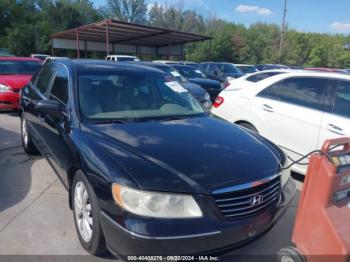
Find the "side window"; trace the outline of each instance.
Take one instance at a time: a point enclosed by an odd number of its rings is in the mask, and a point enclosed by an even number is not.
[[[279,99],[282,101],[302,106],[314,109],[321,109],[321,102],[323,94],[325,93],[328,80],[322,78],[300,77],[292,78],[284,80],[279,88]]]
[[[266,88],[257,95],[260,97],[261,97],[265,98],[278,100],[279,99],[279,95],[278,93],[281,85],[281,81],[280,81]]]
[[[67,104],[68,100],[68,75],[67,70],[64,66],[56,64],[55,67],[56,74],[53,82],[50,94],[50,99],[53,99],[63,103],[63,104]]]
[[[344,81],[338,81],[336,89],[334,105],[333,109],[333,113],[342,116],[350,118],[350,82]]]
[[[45,94],[45,93],[49,86],[51,82],[51,80],[53,76],[54,71],[53,70],[53,66],[52,64],[48,64],[42,69],[38,75],[36,82],[36,86],[39,90],[41,94]]]
[[[205,71],[208,71],[208,64],[204,64],[200,65],[200,68]]]
[[[269,77],[276,75],[281,74],[281,72],[271,72],[267,73],[262,73],[251,76],[247,78],[247,81],[254,82],[258,82],[263,80]]]

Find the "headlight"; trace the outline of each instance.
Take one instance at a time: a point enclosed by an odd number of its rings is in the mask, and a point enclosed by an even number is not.
[[[132,213],[137,215],[150,217],[163,218],[195,218],[202,217],[202,213],[198,205],[192,196],[179,194],[158,193],[154,192],[136,190],[122,186],[118,184],[112,184],[112,192],[115,202],[123,208]]]
[[[5,92],[10,91],[10,88],[8,86],[1,84],[0,85],[0,92]]]

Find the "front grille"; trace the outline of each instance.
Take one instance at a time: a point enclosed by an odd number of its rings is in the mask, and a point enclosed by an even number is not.
[[[237,218],[242,217],[253,216],[273,205],[277,205],[280,198],[281,188],[280,175],[271,180],[262,184],[255,186],[253,182],[251,187],[244,189],[221,193],[214,194],[214,198],[218,206],[224,217],[229,218]]]

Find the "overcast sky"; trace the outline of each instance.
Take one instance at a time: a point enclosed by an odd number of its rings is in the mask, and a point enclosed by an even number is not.
[[[288,5],[287,22],[290,28],[294,28],[300,31],[311,32],[344,33],[350,35],[350,0],[336,0],[332,1],[326,0],[288,0]],[[281,24],[283,11],[284,0],[252,0],[248,1],[234,0],[180,0],[186,8],[194,9],[206,16],[214,15],[220,18],[249,26],[251,24],[259,21],[264,22]],[[146,0],[149,6],[156,2],[163,4],[170,4],[179,3],[179,0]],[[103,5],[108,1],[104,0],[93,0],[96,6]]]

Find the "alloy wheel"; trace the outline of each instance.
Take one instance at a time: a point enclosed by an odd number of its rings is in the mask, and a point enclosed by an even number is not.
[[[93,221],[92,216],[91,204],[89,198],[88,192],[83,182],[79,180],[76,184],[74,192],[74,203],[75,217],[77,224],[78,230],[82,238],[85,242],[89,242],[92,236]]]
[[[22,125],[22,133],[23,139],[25,146],[28,146],[29,138],[29,136],[27,126],[26,119],[23,118]]]

